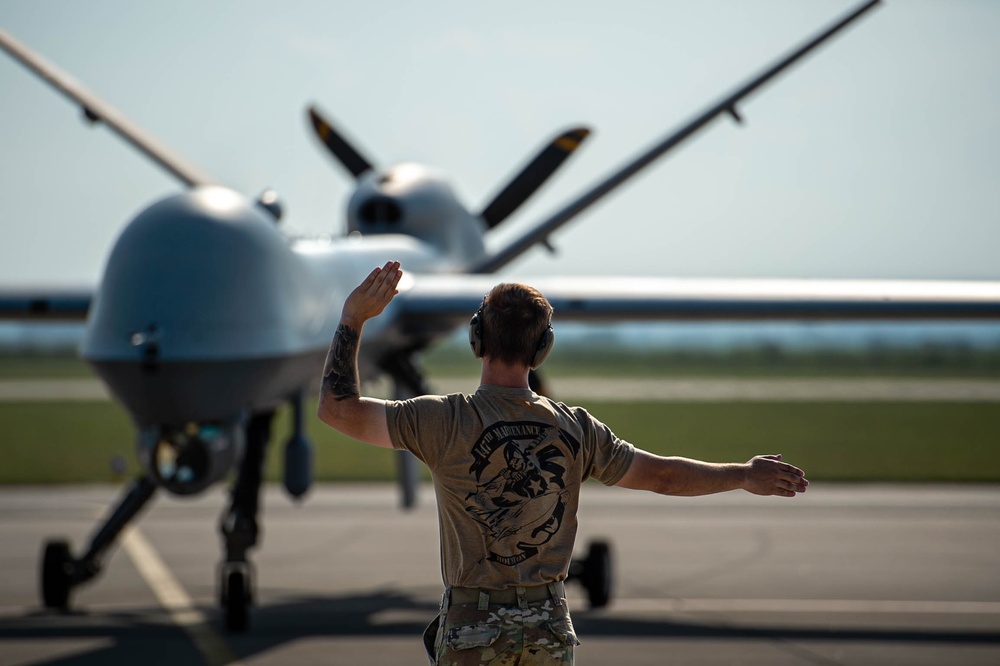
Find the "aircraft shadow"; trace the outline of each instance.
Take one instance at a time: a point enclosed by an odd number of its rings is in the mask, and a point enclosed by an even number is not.
[[[53,666],[89,666],[99,664],[157,664],[202,663],[202,658],[193,643],[159,606],[114,612],[78,611],[64,613],[36,610],[19,616],[0,618],[0,652],[6,652],[3,643],[16,641],[19,646],[37,642],[39,655],[31,659],[31,663]],[[384,637],[412,638],[414,655],[420,655],[420,635],[437,610],[436,604],[395,592],[380,592],[339,597],[301,597],[282,603],[252,608],[250,631],[240,635],[226,635],[218,609],[205,607],[201,609],[210,619],[207,627],[222,636],[238,658],[247,659],[301,639],[331,637],[372,638],[374,646]],[[872,642],[1000,645],[1000,631],[880,628],[868,626],[779,626],[618,617],[582,609],[574,611],[574,621],[582,638],[635,638],[781,641]],[[65,645],[60,653],[45,657],[47,645]]]

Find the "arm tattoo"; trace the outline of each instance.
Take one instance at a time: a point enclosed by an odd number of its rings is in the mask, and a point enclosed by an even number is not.
[[[350,397],[360,397],[357,363],[357,354],[360,340],[358,332],[345,325],[339,324],[330,348],[326,362],[326,368],[322,384],[322,390],[331,396],[337,401],[341,401]]]

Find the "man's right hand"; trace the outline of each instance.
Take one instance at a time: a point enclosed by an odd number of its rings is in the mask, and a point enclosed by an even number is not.
[[[402,275],[399,262],[391,261],[376,269],[346,298],[340,322],[328,352],[318,404],[318,416],[320,420],[350,437],[381,447],[393,448],[388,428],[385,401],[361,396],[357,363],[362,327],[365,321],[380,314],[398,292],[396,288]]]
[[[350,326],[359,331],[365,321],[379,315],[398,292],[396,288],[403,274],[398,261],[390,261],[380,268],[375,268],[359,286],[352,291],[345,302],[340,322]]]

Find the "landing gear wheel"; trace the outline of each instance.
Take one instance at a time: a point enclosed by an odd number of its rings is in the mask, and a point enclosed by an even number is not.
[[[249,606],[251,602],[251,593],[249,576],[246,571],[236,569],[228,572],[225,578],[222,596],[222,600],[225,611],[225,622],[227,630],[234,633],[241,633],[247,631],[249,618]]]
[[[580,575],[580,579],[587,593],[591,608],[600,608],[606,606],[610,600],[613,582],[610,546],[607,542],[597,541],[590,544],[588,555],[583,563],[583,569]]]
[[[69,595],[71,587],[71,574],[73,559],[71,555],[68,542],[61,540],[54,540],[45,543],[41,572],[41,590],[44,607],[66,610],[69,604]]]

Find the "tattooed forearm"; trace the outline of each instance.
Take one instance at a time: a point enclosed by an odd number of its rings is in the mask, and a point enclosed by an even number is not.
[[[323,392],[331,396],[337,401],[360,396],[357,362],[357,354],[360,338],[358,332],[344,324],[340,324],[337,329],[328,354],[322,385]]]

